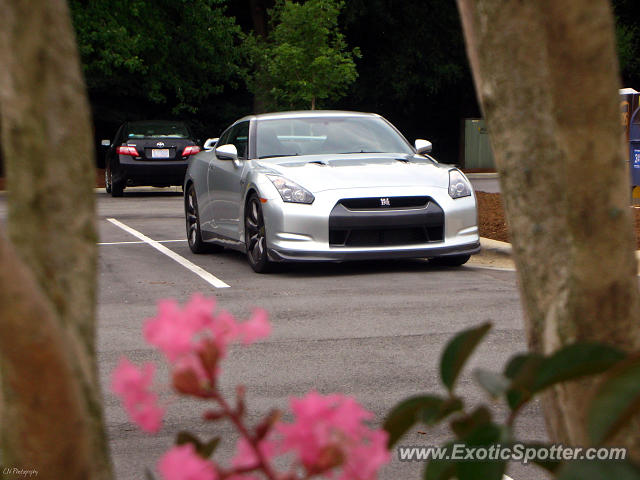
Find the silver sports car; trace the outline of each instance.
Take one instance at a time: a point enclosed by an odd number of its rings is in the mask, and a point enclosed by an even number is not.
[[[470,183],[461,171],[449,165],[440,164],[429,155],[431,142],[416,139],[415,149],[395,127],[379,115],[353,112],[323,111],[304,111],[253,115],[238,120],[217,139],[208,140],[203,151],[192,157],[184,182],[186,225],[189,246],[195,254],[229,247],[246,252],[249,263],[256,272],[266,272],[274,261],[337,261],[411,257],[422,257],[439,264],[454,266],[464,264],[479,248],[476,200]]]

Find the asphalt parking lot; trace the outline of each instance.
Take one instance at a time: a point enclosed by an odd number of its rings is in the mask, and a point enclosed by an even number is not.
[[[238,382],[247,386],[250,418],[255,421],[274,407],[286,409],[289,396],[301,396],[310,390],[350,393],[375,414],[378,422],[397,401],[413,394],[440,391],[437,366],[441,348],[454,332],[490,319],[494,324],[493,334],[472,359],[471,366],[500,369],[511,355],[526,348],[514,272],[468,265],[460,268],[437,268],[422,260],[332,264],[294,264],[269,275],[255,275],[241,253],[228,251],[218,254],[192,255],[185,240],[182,194],[178,191],[150,190],[125,191],[125,197],[114,199],[104,193],[96,193],[100,242],[99,255],[98,342],[100,373],[104,391],[107,425],[118,479],[125,480],[141,478],[144,466],[153,467],[158,457],[169,447],[178,431],[189,428],[205,437],[222,434],[226,441],[217,454],[228,459],[236,439],[227,424],[205,425],[199,420],[204,405],[171,394],[165,369],[159,372],[160,399],[169,409],[161,434],[152,436],[141,433],[126,420],[123,410],[108,389],[109,374],[123,354],[138,363],[161,358],[144,343],[140,329],[145,319],[154,314],[156,300],[169,297],[185,302],[194,292],[216,297],[219,306],[244,319],[255,306],[269,310],[273,329],[272,337],[253,346],[233,348],[222,367],[222,388],[231,394]],[[531,406],[516,426],[526,440],[544,440],[543,422],[538,405]],[[418,479],[423,464],[397,461],[397,455],[383,473],[385,479]],[[402,443],[406,445],[440,445],[447,436],[444,428],[422,433],[413,432]],[[509,473],[516,480],[537,480],[545,477],[537,468],[514,464]],[[486,400],[467,373],[458,386],[472,403]],[[227,286],[219,288],[193,264]],[[174,258],[153,247],[150,243],[166,248]],[[506,409],[497,405],[498,416],[505,417]]]
[[[172,297],[184,304],[194,292],[216,297],[219,307],[245,319],[255,306],[268,309],[273,328],[271,338],[251,346],[233,348],[223,365],[221,381],[224,391],[232,395],[236,384],[246,385],[250,420],[257,421],[273,407],[287,409],[289,396],[300,396],[313,389],[322,393],[341,392],[353,395],[381,421],[387,411],[400,400],[414,394],[441,391],[438,378],[438,358],[445,343],[455,332],[491,319],[495,328],[474,356],[457,387],[471,405],[488,400],[470,378],[472,367],[500,370],[510,356],[526,348],[514,271],[485,267],[478,261],[459,268],[434,267],[421,260],[332,264],[295,264],[269,275],[254,274],[242,254],[228,250],[219,254],[193,255],[186,244],[181,190],[127,189],[124,198],[112,198],[103,192],[96,193],[99,236],[98,355],[107,427],[118,480],[142,479],[145,466],[152,467],[182,429],[189,429],[206,438],[221,434],[225,440],[217,452],[220,459],[230,459],[236,437],[226,424],[203,424],[200,419],[204,404],[171,394],[166,368],[156,373],[156,386],[167,412],[163,429],[155,437],[142,433],[127,420],[123,410],[109,388],[109,375],[123,354],[139,364],[153,360],[162,365],[160,356],[145,343],[140,329],[146,318],[154,314],[157,300]],[[538,403],[524,411],[515,429],[522,440],[545,440],[544,425]],[[138,232],[228,285],[217,289],[208,280],[127,231],[116,222]],[[386,480],[418,479],[424,464],[401,462],[395,457],[380,477]],[[441,444],[448,437],[445,428],[410,433],[401,444],[425,446]],[[515,480],[539,480],[547,478],[537,467],[512,464],[508,474]],[[6,218],[6,196],[0,196],[0,218]],[[498,404],[493,410],[501,421],[508,412]]]

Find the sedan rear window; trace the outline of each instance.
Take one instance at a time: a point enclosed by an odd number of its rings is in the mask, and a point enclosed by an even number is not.
[[[165,138],[169,137],[174,138],[189,138],[190,136],[188,128],[184,123],[176,122],[136,122],[128,124],[128,129],[127,138]]]

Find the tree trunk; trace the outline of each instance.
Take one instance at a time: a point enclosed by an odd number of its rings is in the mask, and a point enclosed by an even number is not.
[[[525,314],[525,326],[531,350],[547,353],[574,341],[601,341],[629,350],[640,349],[640,311],[629,200],[629,182],[618,108],[619,83],[611,9],[606,0],[547,0],[524,2],[517,0],[458,0],[476,91],[486,119],[499,174]],[[545,415],[551,440],[576,445],[588,445],[584,415],[597,382],[593,379],[560,386],[545,397]],[[636,460],[640,459],[640,438],[635,422],[615,442],[627,446]]]
[[[111,468],[103,425],[100,393],[95,356],[96,232],[94,216],[94,194],[95,168],[89,110],[68,8],[64,0],[0,0],[0,9],[4,16],[4,26],[0,31],[0,92],[2,135],[8,190],[8,234],[18,256],[13,260],[17,275],[23,263],[29,271],[21,277],[33,277],[35,288],[8,275],[6,262],[4,275],[0,278],[0,290],[13,288],[15,300],[4,295],[0,306],[3,344],[0,353],[3,382],[2,429],[3,463],[27,468],[36,464],[48,478],[111,479]],[[11,340],[3,333],[13,331],[16,312],[24,312],[22,322],[29,335],[19,335],[6,350],[4,344]],[[49,450],[62,449],[78,452],[76,471],[66,472],[67,457],[50,455]],[[48,388],[51,377],[60,377],[60,390]],[[45,413],[51,420],[51,424],[30,422],[29,418],[41,418]],[[44,339],[57,339],[49,348],[41,350]],[[70,419],[69,428],[54,428],[66,418]],[[78,430],[75,435],[68,432],[71,426]],[[31,309],[28,303],[31,296],[35,304]],[[29,381],[30,389],[22,383]]]

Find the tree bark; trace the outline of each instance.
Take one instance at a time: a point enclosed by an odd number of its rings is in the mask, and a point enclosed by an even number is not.
[[[99,478],[91,475],[92,459],[89,454],[89,433],[81,402],[80,384],[74,377],[73,364],[65,333],[51,308],[50,303],[37,285],[31,273],[20,260],[3,235],[0,239],[0,302],[0,344],[3,392],[1,441],[4,467],[36,471],[44,478],[76,479]]]
[[[611,8],[606,0],[547,0],[524,2],[517,0],[458,0],[476,91],[485,116],[498,170],[518,275],[530,349],[546,354],[574,341],[601,341],[629,350],[640,349],[640,315],[633,233],[629,205],[629,180],[618,108],[619,79]],[[544,399],[546,423],[552,440],[575,445],[588,445],[584,415],[597,382],[596,378],[557,387]],[[630,448],[633,457],[640,460],[640,440],[635,422],[615,441]]]
[[[11,312],[24,312],[23,324],[34,337],[21,336],[12,349],[0,349],[3,396],[2,417],[3,461],[5,465],[40,465],[47,478],[111,479],[111,468],[103,425],[100,393],[95,356],[96,235],[93,191],[95,171],[89,109],[68,7],[64,0],[0,0],[0,8],[4,16],[4,25],[0,32],[0,92],[2,135],[8,190],[8,233],[16,251],[15,268],[25,265],[34,280],[35,288],[21,284],[7,275],[0,277],[0,291],[13,287],[17,298],[2,296],[0,321],[5,332],[13,329]],[[76,462],[91,461],[77,470],[85,474],[73,477],[63,472],[65,457],[55,458],[48,454],[54,442],[79,454]],[[47,431],[46,424],[32,424],[28,419],[42,414],[43,408],[54,426],[67,417],[78,430],[77,435]],[[58,343],[41,355],[36,354],[44,338],[56,338]],[[45,388],[52,375],[60,375],[61,391]],[[30,295],[44,305],[30,311],[26,303]],[[32,382],[32,389],[23,389],[17,380]],[[44,309],[48,312],[42,319],[39,315]],[[10,339],[2,334],[4,343]]]

